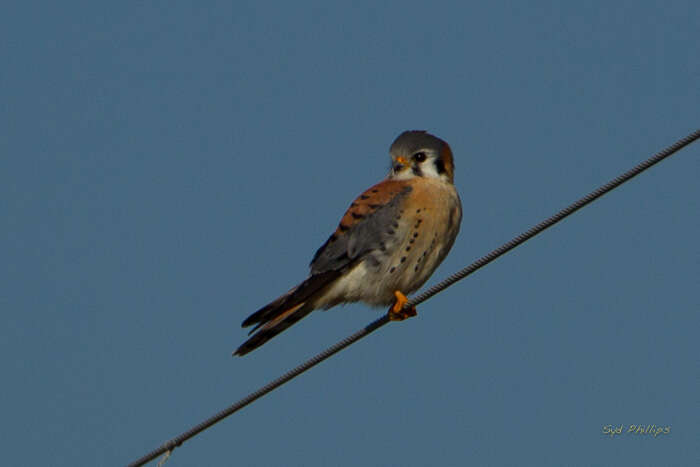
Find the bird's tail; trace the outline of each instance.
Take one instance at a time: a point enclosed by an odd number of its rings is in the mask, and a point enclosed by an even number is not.
[[[339,276],[336,271],[329,271],[324,273],[313,275],[291,290],[251,315],[242,323],[242,327],[256,325],[248,334],[254,334],[235,351],[234,355],[242,356],[262,345],[303,318],[316,308],[313,306],[314,295]]]
[[[242,356],[262,345],[272,338],[300,320],[313,310],[313,307],[308,306],[303,302],[281,312],[273,319],[263,324],[259,324],[252,332],[256,333],[243,343],[234,353],[234,355]]]

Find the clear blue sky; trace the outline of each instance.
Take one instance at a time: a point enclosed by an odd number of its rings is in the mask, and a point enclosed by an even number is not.
[[[1,292],[0,361],[3,371],[1,440],[4,465],[124,465],[373,320],[383,311],[357,305],[316,313],[244,359],[230,354],[245,339],[241,319],[306,276],[310,257],[329,235],[352,198],[387,174],[389,144],[404,129],[426,129],[449,141],[456,156],[456,183],[464,204],[463,227],[451,254],[429,282],[445,277],[594,188],[700,126],[700,9],[696,1],[652,2],[354,2],[352,7],[322,2],[11,2],[0,18],[0,204]],[[699,324],[699,144],[695,144],[539,237],[419,307],[419,318],[388,326],[177,449],[167,465],[402,465],[645,465],[688,466],[698,460]],[[603,426],[670,425],[669,434],[605,436]]]

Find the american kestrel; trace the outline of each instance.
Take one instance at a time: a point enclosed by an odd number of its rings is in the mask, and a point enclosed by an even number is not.
[[[260,346],[316,309],[327,309],[339,304],[361,301],[373,306],[394,305],[388,310],[391,320],[400,320],[416,314],[415,309],[402,310],[407,300],[405,296],[419,289],[448,254],[458,233],[462,215],[460,198],[453,184],[454,166],[451,149],[446,142],[424,131],[404,131],[390,146],[391,169],[384,180],[368,189],[352,202],[335,231],[318,250],[311,261],[309,277],[283,295],[243,320],[242,327],[256,325],[251,332],[252,336],[233,353],[242,356]]]

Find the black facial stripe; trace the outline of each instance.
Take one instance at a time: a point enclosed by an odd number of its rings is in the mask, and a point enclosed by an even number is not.
[[[413,165],[412,167],[412,171],[415,176],[423,176],[423,173],[421,168],[419,167],[421,166]]]
[[[444,166],[444,161],[440,159],[436,159],[434,163],[435,163],[436,171],[437,169],[438,174],[442,174],[446,173],[445,164]]]

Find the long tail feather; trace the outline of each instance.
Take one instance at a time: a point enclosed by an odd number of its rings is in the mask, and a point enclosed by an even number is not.
[[[312,275],[303,282],[269,304],[252,314],[242,322],[242,327],[257,325],[250,331],[249,335],[255,333],[235,351],[234,355],[242,356],[260,346],[310,313],[314,309],[313,302],[314,295],[323,289],[339,276],[339,271],[328,271],[323,273]]]
[[[264,324],[258,324],[259,330],[239,347],[233,354],[242,356],[259,347],[278,334],[282,332],[313,311],[313,306],[308,306],[303,302],[278,315],[278,316]]]

